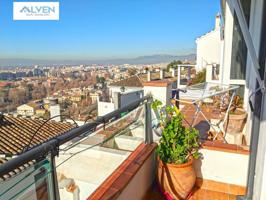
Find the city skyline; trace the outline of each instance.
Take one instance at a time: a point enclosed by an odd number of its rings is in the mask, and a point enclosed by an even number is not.
[[[103,59],[134,58],[140,56],[163,54],[178,55],[185,55],[195,53],[195,39],[204,33],[213,29],[214,25],[214,17],[219,10],[220,4],[217,2],[210,3],[206,0],[199,2],[193,0],[180,2],[170,1],[165,2],[161,1],[154,2],[149,0],[145,1],[124,2],[120,1],[111,2],[107,1],[87,1],[79,0],[74,3],[66,1],[60,1],[60,21],[13,21],[12,16],[12,2],[6,1],[0,3],[0,26],[4,27],[0,33],[0,59],[13,59],[68,60],[88,60]],[[205,13],[202,11],[204,6]]]

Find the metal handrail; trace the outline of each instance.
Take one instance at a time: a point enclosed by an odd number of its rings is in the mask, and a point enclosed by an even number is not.
[[[1,165],[0,166],[0,176],[2,176],[10,172],[24,164],[32,160],[37,160],[41,158],[46,156],[49,152],[53,152],[55,156],[58,151],[58,147],[63,144],[77,137],[86,133],[91,130],[95,129],[98,125],[109,121],[110,120],[120,117],[120,114],[127,111],[130,111],[136,108],[142,103],[149,100],[150,99],[152,99],[152,96],[148,95],[119,109],[118,109],[99,118],[94,122],[85,124],[77,128],[71,130],[63,134],[34,147],[14,158]]]

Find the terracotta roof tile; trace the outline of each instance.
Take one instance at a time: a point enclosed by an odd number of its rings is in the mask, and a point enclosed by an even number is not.
[[[136,75],[130,77],[126,79],[125,79],[115,82],[111,83],[110,86],[119,86],[123,87],[121,86],[128,87],[143,87],[142,82],[138,76]]]
[[[23,149],[29,142],[32,136],[35,132],[44,122],[40,120],[34,120],[26,118],[22,118],[10,116],[4,116],[3,122],[0,122],[0,154],[10,155],[15,155],[21,152]],[[72,125],[67,123],[63,123],[59,122],[50,121],[45,124],[33,138],[31,146],[37,145],[54,137],[62,134],[75,127]]]

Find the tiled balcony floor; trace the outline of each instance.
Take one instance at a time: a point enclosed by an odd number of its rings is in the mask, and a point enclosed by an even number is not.
[[[227,194],[225,193],[219,192],[203,189],[198,188],[194,188],[194,190],[191,197],[187,199],[190,200],[236,200],[236,196],[234,195]]]
[[[204,189],[202,189],[195,187],[193,190],[192,195],[186,200],[236,200],[236,196],[220,192],[213,191]],[[166,200],[166,199],[160,191],[157,185],[155,183],[150,190],[147,193],[144,199],[142,200]]]
[[[206,140],[207,139],[209,135],[208,133],[211,127],[210,126],[205,119],[201,113],[199,113],[194,123],[194,128],[196,128],[200,133],[200,138],[204,140]],[[203,112],[205,116],[210,122],[212,118],[213,119],[220,121],[222,118],[220,111],[218,109],[211,105],[203,105],[205,106],[200,106],[201,108],[202,114]],[[183,125],[187,126],[187,127],[192,124],[193,119],[195,115],[196,111],[195,107],[192,105],[183,105],[181,104],[182,107],[181,112],[184,116],[184,118]],[[219,134],[218,137],[218,139],[222,140],[222,139]]]

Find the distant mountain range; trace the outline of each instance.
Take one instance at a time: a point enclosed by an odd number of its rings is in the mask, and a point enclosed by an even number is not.
[[[170,62],[174,60],[182,60],[195,61],[196,56],[195,54],[181,55],[173,55],[161,54],[159,55],[141,56],[134,58],[109,59],[105,59],[83,60],[46,60],[24,59],[0,59],[0,66],[21,66],[42,65],[79,65],[83,64],[85,65],[96,64],[100,65],[113,64],[117,65],[124,64],[150,64],[163,63]]]

